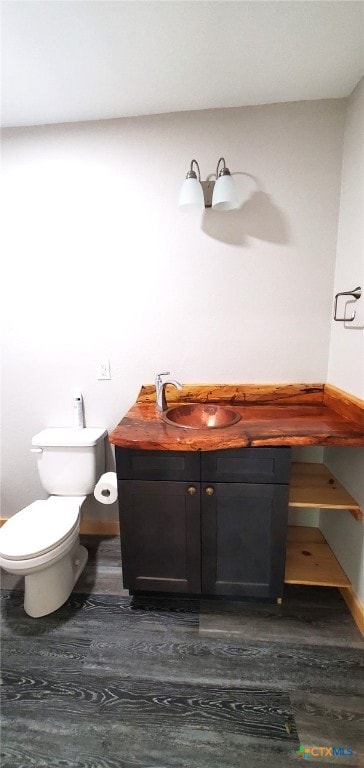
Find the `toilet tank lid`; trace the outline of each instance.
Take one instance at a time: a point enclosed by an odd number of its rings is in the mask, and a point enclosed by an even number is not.
[[[106,437],[107,433],[107,429],[87,427],[82,429],[70,428],[47,428],[36,434],[32,439],[32,445],[39,447],[81,447],[94,446]]]

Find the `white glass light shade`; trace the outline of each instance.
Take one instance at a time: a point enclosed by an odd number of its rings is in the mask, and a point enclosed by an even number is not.
[[[234,182],[230,174],[226,174],[218,177],[214,187],[212,201],[212,209],[225,211],[237,208],[239,204],[237,198]]]
[[[198,180],[193,178],[187,178],[182,185],[179,198],[178,207],[182,210],[186,211],[194,209],[204,210],[204,198],[202,186]]]

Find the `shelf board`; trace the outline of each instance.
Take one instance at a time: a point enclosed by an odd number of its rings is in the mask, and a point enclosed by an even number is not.
[[[286,555],[285,583],[347,588],[351,586],[350,582],[319,529],[299,526],[290,526],[288,529]]]
[[[356,501],[337,480],[325,465],[313,463],[299,462],[292,463],[290,486],[289,501],[289,507],[310,507],[332,509],[340,509],[349,510],[356,520],[362,520],[362,513],[359,505]]]

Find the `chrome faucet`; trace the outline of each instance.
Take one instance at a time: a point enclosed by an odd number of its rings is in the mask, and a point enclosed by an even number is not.
[[[169,379],[165,380],[161,377],[169,376],[170,372],[158,373],[155,379],[156,395],[156,406],[157,410],[164,411],[167,409],[167,405],[165,391],[165,387],[167,384],[171,384],[177,388],[177,389],[182,390],[182,385],[178,381]]]

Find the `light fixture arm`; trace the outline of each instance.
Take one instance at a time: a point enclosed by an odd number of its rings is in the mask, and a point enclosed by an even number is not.
[[[186,179],[193,178],[193,179],[197,179],[197,177],[196,173],[193,169],[193,164],[195,164],[197,168],[198,172],[198,180],[201,184],[201,179],[200,170],[198,162],[194,159],[191,162],[190,166],[190,170],[188,172],[186,176]]]
[[[217,164],[216,174],[216,178],[218,178],[225,175],[231,175],[229,170],[226,166],[225,160],[224,157],[220,157]],[[219,170],[220,164],[223,163],[223,166],[219,172]]]

